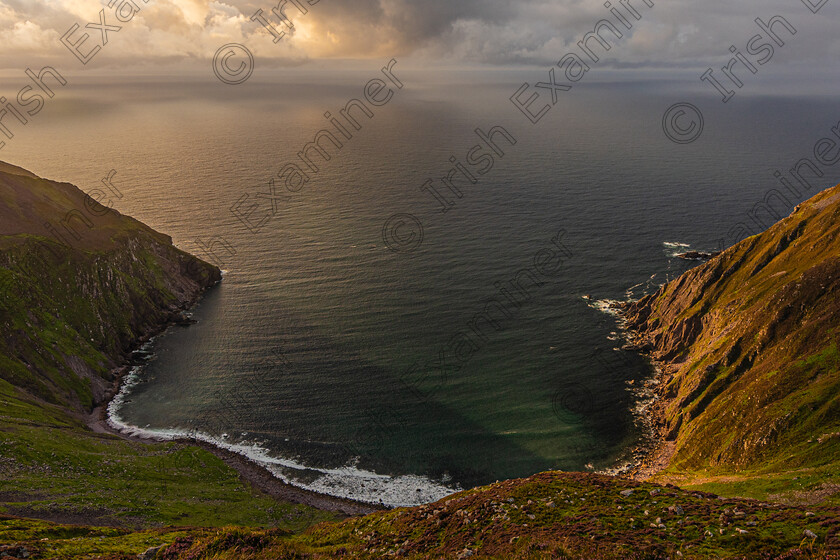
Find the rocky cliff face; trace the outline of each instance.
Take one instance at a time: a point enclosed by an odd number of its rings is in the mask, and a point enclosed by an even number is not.
[[[72,185],[45,180],[7,164],[0,164],[0,377],[42,400],[76,409],[89,409],[104,398],[115,368],[141,340],[160,331],[220,278],[220,270],[174,247],[170,239],[135,220],[101,206]]]
[[[674,443],[671,471],[728,470],[735,472],[775,472],[840,464],[840,213],[840,186],[825,191],[796,208],[793,214],[758,236],[751,237],[637,302],[625,306],[622,312],[638,346],[646,348],[662,368],[660,419],[663,434]]]

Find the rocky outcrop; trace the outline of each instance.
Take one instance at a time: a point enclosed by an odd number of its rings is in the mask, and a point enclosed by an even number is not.
[[[717,256],[721,253],[720,251],[712,252],[708,252],[690,251],[684,253],[678,254],[677,257],[678,258],[685,260],[707,261]]]

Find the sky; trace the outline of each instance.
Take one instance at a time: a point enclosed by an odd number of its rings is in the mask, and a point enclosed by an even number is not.
[[[602,0],[286,0],[285,13],[294,26],[292,31],[271,13],[277,1],[137,0],[0,0],[0,70],[20,69],[40,63],[82,66],[60,40],[75,24],[80,27],[66,39],[77,42],[86,32],[90,37],[79,49],[86,52],[98,45],[102,48],[86,66],[131,68],[204,67],[220,46],[235,42],[246,46],[261,63],[280,67],[305,65],[314,61],[406,57],[429,65],[440,64],[506,66],[554,64],[603,18],[615,20]],[[785,17],[797,30],[775,64],[802,66],[833,65],[840,57],[840,36],[836,32],[840,19],[840,0],[657,0],[651,8],[642,0],[621,0],[633,6],[642,19],[631,21],[632,28],[601,63],[616,67],[684,68],[726,63],[730,44],[742,49],[758,31],[754,18]],[[100,24],[100,10],[104,10],[105,23],[123,28],[105,34],[109,43],[103,44],[102,30],[86,27],[86,23]],[[268,30],[251,18],[259,10],[283,37],[276,44]],[[124,24],[117,20],[117,9],[130,16]],[[610,5],[628,13],[616,0]],[[304,15],[294,2],[308,10]]]

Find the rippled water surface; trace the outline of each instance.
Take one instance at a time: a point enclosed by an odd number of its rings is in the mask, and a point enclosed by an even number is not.
[[[661,113],[681,96],[660,83],[590,83],[568,94],[539,125],[532,125],[507,101],[527,74],[454,74],[444,79],[414,70],[402,75],[405,85],[298,193],[286,192],[273,219],[257,234],[248,231],[229,211],[244,193],[265,212],[269,179],[327,124],[323,112],[337,112],[378,70],[369,73],[284,73],[240,86],[235,96],[217,84],[144,79],[124,88],[123,104],[99,103],[116,92],[107,82],[66,89],[37,123],[3,152],[3,158],[46,177],[69,181],[89,191],[112,169],[123,196],[114,206],[172,236],[178,246],[208,258],[200,244],[222,239],[213,246],[226,277],[194,311],[197,325],[173,328],[150,348],[155,357],[135,375],[113,412],[125,425],[171,435],[191,431],[253,456],[291,482],[336,495],[405,504],[431,500],[456,488],[552,469],[574,470],[608,468],[635,439],[630,390],[650,375],[639,357],[616,351],[615,322],[585,300],[638,295],[688,268],[672,255],[685,248],[713,251],[775,183],[773,172],[804,158],[839,119],[836,104],[820,98],[743,97],[732,107],[704,97],[707,131],[694,145],[674,145],[661,133]],[[448,213],[421,187],[426,179],[446,176],[453,154],[461,161],[476,141],[475,128],[487,129],[501,124],[518,140],[476,185],[466,185]],[[381,230],[387,217],[410,213],[424,224],[424,244],[412,254],[397,254],[386,249]],[[565,259],[556,273],[537,273],[548,251]],[[836,170],[827,169],[821,187],[838,182]]]

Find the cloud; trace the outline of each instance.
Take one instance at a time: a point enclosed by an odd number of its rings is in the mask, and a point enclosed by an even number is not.
[[[271,13],[278,1],[228,0],[133,0],[141,10],[97,57],[97,65],[144,64],[157,65],[164,61],[207,61],[222,44],[233,42],[246,44],[263,61],[270,64],[296,64],[305,59],[334,58],[348,59],[393,56],[413,56],[434,61],[492,64],[551,64],[571,49],[601,18],[616,20],[601,0],[355,0],[346,3],[333,0],[289,0],[280,3],[295,27],[290,29]],[[643,16],[642,22],[627,18],[633,25],[616,48],[605,56],[606,64],[696,65],[728,56],[728,45],[745,43],[755,31],[754,18],[781,15],[795,19],[810,50],[807,55],[836,60],[840,47],[833,31],[840,19],[838,7],[828,3],[816,16],[803,3],[790,0],[746,0],[736,3],[721,0],[657,2],[651,9],[643,0],[613,0],[611,7],[628,16],[627,3]],[[21,58],[73,61],[58,39],[73,25],[98,21],[99,10],[105,9],[109,22],[117,23],[112,8],[97,0],[0,0],[0,37],[5,47],[0,56],[0,65],[8,69],[22,66]],[[276,44],[269,32],[250,18],[259,8],[286,37]],[[304,6],[308,13],[303,15],[296,5]],[[99,32],[91,30],[91,42]],[[813,45],[825,45],[820,51]]]

